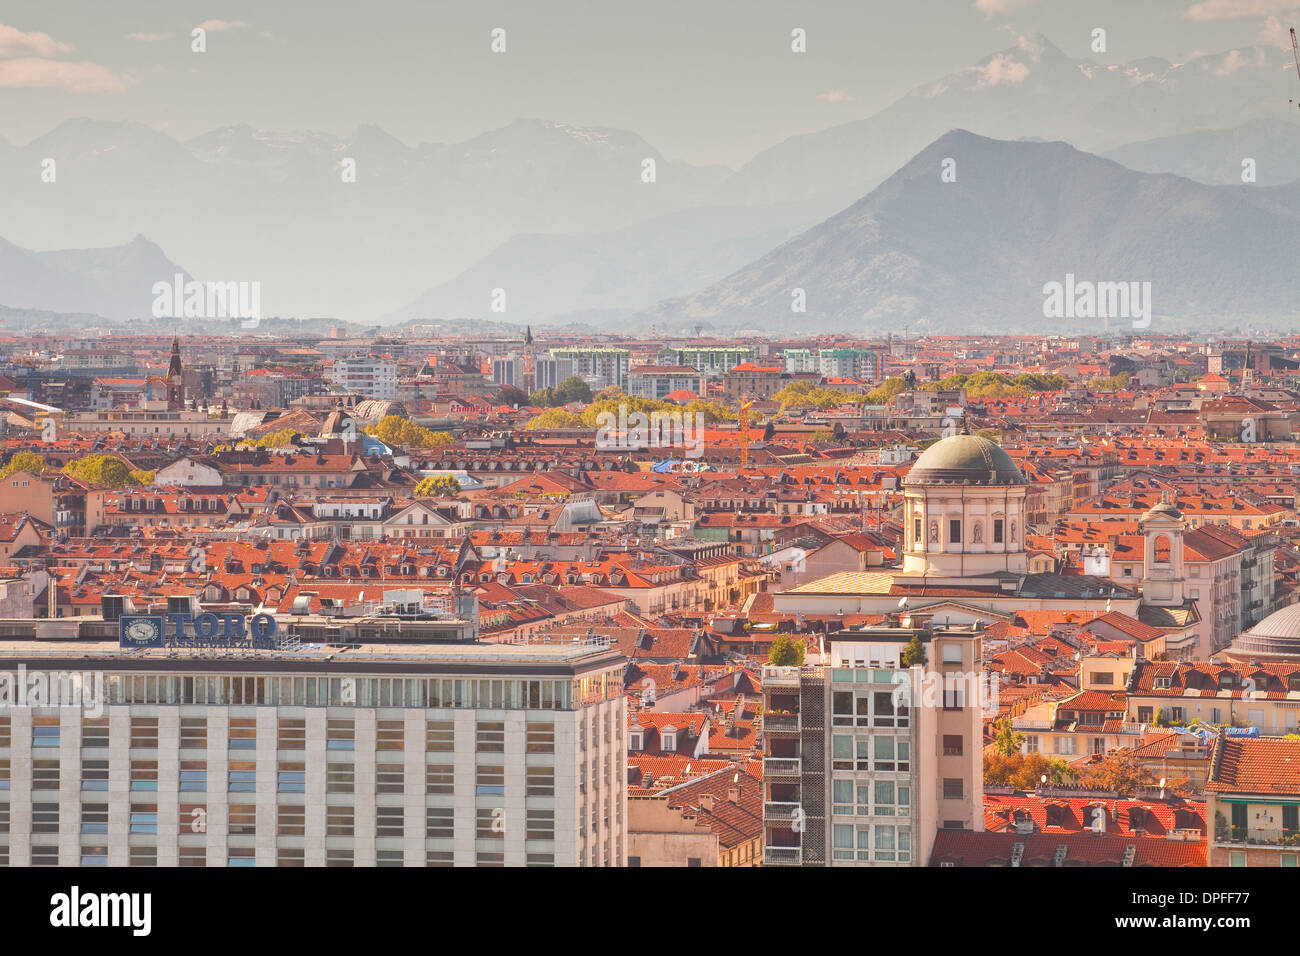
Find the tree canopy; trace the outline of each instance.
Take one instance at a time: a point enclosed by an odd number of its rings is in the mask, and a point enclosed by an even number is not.
[[[551,408],[574,403],[589,403],[592,399],[592,393],[589,385],[582,379],[576,375],[563,380],[557,385],[544,388],[533,393],[528,399],[528,403],[535,406]]]
[[[446,432],[434,432],[400,416],[392,415],[383,418],[375,425],[362,430],[388,445],[397,447],[422,449],[438,447],[455,442],[454,436]]]
[[[69,461],[63,469],[63,473],[75,478],[107,488],[117,489],[142,483],[133,476],[133,472],[122,459],[112,455],[92,454]],[[151,474],[146,472],[135,472],[142,475]]]
[[[418,497],[443,497],[458,494],[461,490],[461,485],[455,477],[448,475],[437,475],[423,478],[415,487],[414,494]]]
[[[769,652],[769,663],[776,666],[798,666],[804,664],[805,648],[803,643],[786,635],[780,635],[774,640]]]
[[[38,476],[47,466],[43,457],[32,452],[26,451],[19,451],[13,455],[0,471],[0,477],[6,477],[18,471],[27,472]]]

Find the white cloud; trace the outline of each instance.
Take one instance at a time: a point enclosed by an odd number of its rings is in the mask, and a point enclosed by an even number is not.
[[[1289,50],[1291,45],[1287,26],[1280,21],[1276,16],[1268,16],[1256,39],[1256,44],[1260,46],[1280,48]]]
[[[87,62],[70,62],[29,57],[16,59],[0,60],[0,88],[52,88],[74,93],[102,93],[121,92],[132,84],[130,79],[98,64]]]
[[[984,88],[1002,85],[1013,85],[1023,82],[1030,72],[1028,66],[1004,54],[997,54],[982,68],[973,68],[977,74],[976,88]]]
[[[28,56],[41,57],[48,57],[72,52],[76,47],[72,44],[58,42],[45,33],[26,33],[8,25],[0,24],[0,57]]]
[[[1038,0],[975,0],[975,7],[987,16],[1002,15],[1017,9],[1033,5]]]
[[[1300,9],[1300,3],[1295,0],[1201,0],[1189,8],[1185,15],[1189,20],[1208,21],[1256,17],[1293,11]]]
[[[249,28],[249,24],[243,21],[225,21],[217,19],[208,19],[198,26],[208,32],[227,32]]]
[[[829,104],[836,104],[850,101],[852,97],[844,91],[833,89],[817,94],[816,99]]]
[[[47,34],[38,32],[28,33],[0,23],[0,88],[37,88],[58,89],[75,93],[121,92],[133,83],[134,79],[98,64],[86,61],[75,62],[53,59],[76,50],[75,44],[56,41]]]
[[[169,33],[158,33],[139,32],[128,34],[126,38],[143,42],[158,42],[169,38],[173,35]]]

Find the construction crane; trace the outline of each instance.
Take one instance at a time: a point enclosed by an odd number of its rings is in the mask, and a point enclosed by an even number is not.
[[[1293,27],[1289,30],[1293,51],[1293,55],[1295,59],[1298,77],[1300,75],[1300,44],[1297,43],[1297,36],[1295,28]]]
[[[740,461],[740,469],[745,469],[748,465],[748,454],[750,438],[749,425],[749,411],[754,403],[742,395],[739,412],[739,439],[741,456]]]

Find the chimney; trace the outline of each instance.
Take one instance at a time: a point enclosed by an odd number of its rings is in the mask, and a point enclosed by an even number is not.
[[[701,810],[706,813],[712,813],[714,808],[714,794],[701,794],[700,801]]]
[[[740,797],[740,789],[737,787],[728,788],[727,795],[727,799],[734,804],[738,804]]]

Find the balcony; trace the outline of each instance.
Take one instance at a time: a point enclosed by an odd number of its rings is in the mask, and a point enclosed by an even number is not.
[[[797,846],[792,847],[778,846],[765,846],[763,861],[765,866],[797,866],[801,864],[801,847]]]
[[[763,714],[762,727],[765,733],[798,734],[800,729],[800,720],[798,714],[780,714],[768,712]]]
[[[800,686],[802,668],[797,666],[785,666],[765,665],[762,670],[762,682],[764,687],[789,687],[796,688]]]
[[[769,823],[787,823],[795,819],[795,813],[802,805],[798,802],[784,802],[774,801],[764,803],[764,819]]]
[[[1215,840],[1216,844],[1250,846],[1272,846],[1282,848],[1300,849],[1300,830],[1280,828],[1263,828],[1233,827],[1221,824],[1215,827]]]
[[[789,778],[799,778],[801,771],[801,758],[771,757],[765,757],[763,763],[764,779]]]

